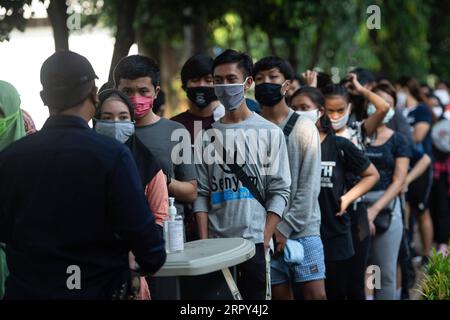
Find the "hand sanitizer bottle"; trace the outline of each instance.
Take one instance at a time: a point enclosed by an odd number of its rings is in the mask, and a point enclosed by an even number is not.
[[[166,252],[169,253],[179,252],[184,250],[184,228],[183,217],[177,213],[177,209],[174,205],[174,198],[169,196],[169,208],[168,212],[169,214],[169,218],[164,224],[164,228],[166,247]]]

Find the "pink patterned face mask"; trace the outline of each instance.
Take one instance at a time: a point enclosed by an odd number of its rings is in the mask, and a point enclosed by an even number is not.
[[[147,115],[152,108],[153,106],[154,98],[152,97],[144,97],[139,95],[135,95],[135,96],[130,97],[130,99],[134,107],[134,114],[136,118],[141,118]]]

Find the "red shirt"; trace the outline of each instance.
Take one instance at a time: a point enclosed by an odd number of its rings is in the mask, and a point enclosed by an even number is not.
[[[206,130],[211,128],[213,123],[215,122],[213,115],[212,115],[208,117],[201,117],[194,115],[188,111],[186,111],[170,119],[177,122],[178,122],[184,125],[189,132],[191,136],[191,143],[194,144],[196,134],[194,124],[195,126],[195,121],[197,121],[201,122],[201,129]]]

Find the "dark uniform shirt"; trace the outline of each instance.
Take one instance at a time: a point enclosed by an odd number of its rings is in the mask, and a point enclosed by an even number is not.
[[[16,142],[0,153],[0,242],[6,243],[6,252],[10,274],[6,284],[6,299],[109,299],[113,293],[127,278],[129,273],[128,252],[133,252],[140,267],[147,272],[155,272],[165,261],[164,243],[159,234],[152,214],[148,208],[139,176],[132,156],[128,148],[113,139],[94,133],[82,118],[71,116],[53,116],[48,119],[41,131]],[[73,289],[71,285],[77,281],[70,277],[76,275],[75,269],[80,271],[80,289]]]
[[[345,260],[351,258],[354,254],[351,230],[351,224],[349,214],[345,213],[341,216],[335,216],[340,210],[340,199],[352,186],[346,186],[346,173],[350,172],[359,177],[371,164],[368,158],[348,139],[329,134],[321,144],[322,160],[321,183],[321,191],[319,195],[319,203],[321,210],[321,236],[324,246],[325,260],[328,262]]]

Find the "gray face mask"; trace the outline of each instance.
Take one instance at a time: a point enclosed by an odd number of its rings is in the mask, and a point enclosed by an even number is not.
[[[227,111],[233,111],[237,109],[241,105],[245,98],[244,86],[248,78],[246,78],[244,83],[236,84],[218,84],[214,86],[216,95],[220,101]]]
[[[97,120],[95,126],[95,131],[98,133],[115,139],[122,143],[124,143],[134,134],[135,130],[134,123],[130,121],[111,121]]]

